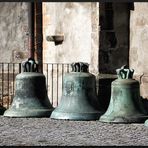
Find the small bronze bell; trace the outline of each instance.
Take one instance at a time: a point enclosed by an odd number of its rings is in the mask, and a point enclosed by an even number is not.
[[[16,86],[15,96],[14,96],[12,104],[9,109],[5,111],[4,116],[13,117],[48,117],[50,116],[53,109],[52,105],[51,105],[47,95],[46,85],[45,76],[41,73],[38,72],[38,65],[39,64],[35,63],[34,59],[29,58],[28,61],[27,61],[23,63],[22,64],[24,71],[16,76],[15,84]]]
[[[131,70],[126,66],[122,66],[121,69],[118,69],[116,70],[118,78],[114,81],[112,83],[111,97],[109,105],[107,111],[100,117],[99,121],[105,122],[124,123],[136,123],[145,122],[143,121],[147,118],[146,113],[146,112],[142,103],[140,96],[139,82],[133,79],[132,79],[134,71],[133,69]]]
[[[58,119],[80,120],[95,120],[100,118],[101,113],[99,110],[99,103],[97,99],[96,92],[96,85],[95,76],[92,74],[88,72],[88,64],[86,63],[79,62],[77,63],[73,63],[71,64],[72,70],[72,72],[66,74],[63,79],[64,83],[64,87],[63,87],[61,100],[58,107],[52,112],[51,117],[51,118]]]

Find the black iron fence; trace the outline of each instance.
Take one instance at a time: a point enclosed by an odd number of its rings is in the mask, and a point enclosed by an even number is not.
[[[62,88],[63,78],[64,74],[70,71],[70,64],[66,63],[44,63],[43,66],[43,72],[46,78],[46,81],[48,96],[51,103],[54,107],[58,106],[59,101],[62,94]],[[15,94],[15,78],[17,74],[21,72],[21,63],[0,63],[0,104],[8,109],[11,104],[13,99],[13,98]]]
[[[70,64],[66,63],[44,63],[43,66],[43,72],[46,78],[46,82],[48,95],[49,98],[51,103],[54,107],[58,106],[58,104],[60,100],[62,93],[63,82],[63,78],[64,74],[69,72],[70,70]]]

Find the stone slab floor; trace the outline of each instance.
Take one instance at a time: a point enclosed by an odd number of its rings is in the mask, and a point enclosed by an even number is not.
[[[102,123],[98,121],[77,121],[59,120],[55,120],[48,118],[11,118],[0,116],[0,146],[114,146],[121,146],[125,145],[136,146],[148,146],[148,127],[145,127],[144,124],[116,124]]]

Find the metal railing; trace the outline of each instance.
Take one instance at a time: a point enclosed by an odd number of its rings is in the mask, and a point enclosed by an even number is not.
[[[69,72],[70,68],[70,64],[66,63],[44,63],[43,66],[43,74],[45,75],[46,79],[47,91],[49,99],[51,103],[54,107],[58,106],[59,101],[62,94],[62,91],[63,77],[65,73]],[[15,78],[17,74],[21,72],[21,63],[0,63],[0,105],[1,105],[7,108],[11,105],[13,98],[15,94]]]
[[[62,64],[64,63],[44,63],[43,66],[43,72],[46,78],[46,82],[48,95],[49,98],[51,103],[54,107],[58,106],[58,104],[60,100],[62,94],[63,82],[63,78],[64,74],[69,72],[70,70],[70,64],[66,63]]]

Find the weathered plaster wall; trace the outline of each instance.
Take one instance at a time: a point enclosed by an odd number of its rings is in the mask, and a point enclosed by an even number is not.
[[[130,24],[130,54],[129,58],[130,62],[130,67],[134,69],[135,71],[135,75],[136,79],[140,81],[140,76],[141,78],[141,94],[143,98],[148,98],[148,3],[134,3],[134,11],[131,11]]]
[[[27,58],[29,45],[28,43],[30,38],[29,39],[28,14],[28,4],[30,3],[20,2],[10,2],[12,3],[7,2],[4,2],[0,3],[0,42],[1,40],[0,49],[0,62],[20,62],[26,58]]]
[[[44,33],[43,42],[43,62],[49,62],[70,63],[80,61],[89,63],[91,71],[96,72],[98,71],[98,16],[98,3],[87,3],[66,2],[64,3],[43,3],[43,35]],[[46,40],[46,37],[53,35],[64,35],[64,40],[62,44],[55,46],[54,42],[50,42]]]

